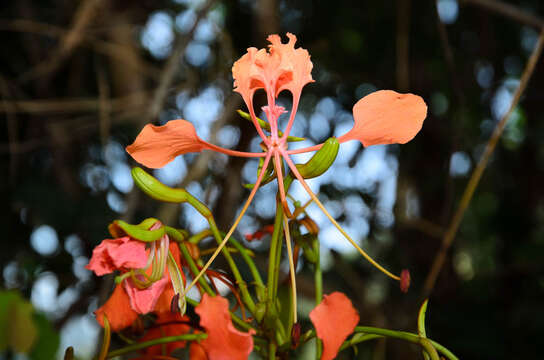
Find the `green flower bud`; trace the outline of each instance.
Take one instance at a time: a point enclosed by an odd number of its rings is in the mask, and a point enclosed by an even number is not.
[[[163,184],[139,167],[134,167],[131,172],[133,178],[137,186],[149,196],[157,200],[166,202],[181,203],[187,201],[187,192],[183,189],[177,189],[171,188]]]
[[[316,177],[321,175],[330,168],[334,162],[338,153],[339,147],[339,143],[337,138],[333,137],[326,140],[323,145],[312,157],[307,163],[303,164],[297,164],[296,166],[299,172],[303,178],[307,179]]]

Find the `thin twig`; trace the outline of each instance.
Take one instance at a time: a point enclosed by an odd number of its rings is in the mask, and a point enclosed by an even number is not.
[[[84,38],[84,32],[87,27],[93,20],[99,9],[105,1],[103,0],[84,0],[78,8],[74,16],[73,24],[67,34],[63,38],[58,47],[49,58],[34,68],[29,70],[20,77],[20,81],[25,82],[55,71],[61,66],[63,62],[82,41]]]
[[[132,49],[124,44],[115,43],[96,38],[89,34],[85,33],[85,41],[80,45],[89,47],[95,51],[124,63],[134,69],[154,79],[159,76],[160,71],[156,66],[146,62],[141,59],[130,56]],[[0,20],[0,30],[27,33],[39,35],[53,38],[64,37],[68,34],[68,31],[58,26],[39,22],[25,19],[17,19],[13,20]]]
[[[544,29],[544,20],[537,16],[520,9],[515,6],[501,1],[493,0],[462,0],[460,4],[467,5],[474,5],[482,7],[495,12],[501,15],[508,17],[521,23],[541,29]]]
[[[521,96],[526,88],[535,68],[544,46],[544,29],[540,34],[538,42],[531,56],[528,61],[521,78],[518,88],[517,88],[508,111],[504,114],[494,131],[486,146],[485,150],[466,187],[456,212],[443,238],[441,248],[435,258],[430,271],[425,282],[423,292],[426,298],[433,289],[439,274],[444,264],[447,252],[454,239],[465,212],[469,205],[476,188],[495,148],[512,113],[518,104]]]

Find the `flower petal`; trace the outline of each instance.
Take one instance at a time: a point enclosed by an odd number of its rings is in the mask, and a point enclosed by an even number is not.
[[[199,343],[195,342],[191,342],[189,349],[189,359],[194,360],[208,360],[208,358],[204,349]],[[199,333],[196,330],[195,333]]]
[[[186,322],[190,319],[188,317],[182,316],[178,313],[164,312],[159,315],[154,325],[145,334],[138,342],[143,342],[163,337],[180,335],[188,333],[191,328]],[[175,350],[179,348],[184,348],[186,345],[186,341],[178,341],[165,344],[152,346],[145,349],[144,354],[148,356],[159,355],[163,355],[163,347],[167,355],[169,355]]]
[[[124,288],[130,300],[130,305],[134,311],[140,314],[146,314],[154,310],[155,307],[159,298],[163,292],[166,286],[169,282],[168,276],[164,276],[163,278],[155,282],[147,288],[140,289],[129,279],[123,281]]]
[[[323,351],[321,360],[327,360],[334,359],[337,354],[340,347],[345,339],[352,333],[359,321],[359,316],[357,312],[350,301],[343,293],[335,292],[329,295],[325,295],[322,302],[310,312],[310,318],[315,327],[318,338],[323,341]]]
[[[150,168],[159,168],[167,164],[179,155],[192,152],[199,152],[209,147],[197,136],[194,126],[189,121],[179,119],[177,120],[172,120],[161,126],[157,126],[150,124],[146,125],[137,137],[134,143],[126,147],[126,151],[138,162]]]
[[[254,92],[258,89],[264,88],[270,95],[276,97],[283,90],[288,90],[292,92],[295,97],[299,96],[302,89],[306,84],[313,81],[311,74],[313,65],[310,60],[310,56],[307,50],[301,48],[295,49],[296,36],[290,33],[286,33],[289,40],[288,44],[283,44],[280,37],[276,34],[271,35],[266,39],[271,43],[269,52],[264,49],[248,48],[246,53],[238,60],[234,64],[232,69],[234,81],[234,90],[240,93],[244,99],[246,105],[251,106]]]
[[[118,283],[110,297],[104,305],[95,311],[96,319],[99,324],[103,327],[104,326],[103,317],[105,315],[109,322],[112,331],[117,332],[129,326],[137,319],[138,315],[131,307],[129,298],[122,286]]]
[[[248,333],[241,332],[234,327],[229,313],[228,302],[226,299],[219,296],[212,297],[204,293],[200,304],[195,308],[195,312],[200,316],[200,325],[206,330],[208,337],[200,343],[208,355],[209,360],[246,360],[253,349],[253,340],[252,335],[256,332],[252,330]]]
[[[413,94],[402,94],[389,90],[381,90],[370,94],[359,100],[355,105],[353,109],[353,113],[355,122],[353,129],[339,138],[340,143],[350,140],[359,140],[365,147],[378,144],[389,144],[398,143],[403,144],[411,140],[420,130],[427,113],[427,106],[421,97]]]
[[[270,53],[278,53],[281,58],[285,68],[289,68],[291,72],[290,76],[284,76],[283,78],[279,78],[276,87],[276,97],[282,91],[287,89],[292,93],[294,97],[298,96],[299,97],[303,87],[307,84],[314,81],[311,74],[313,66],[308,51],[302,48],[295,49],[296,36],[291,33],[286,33],[289,40],[287,44],[283,44],[280,37],[277,35],[271,35],[266,39],[271,42],[270,49]]]
[[[93,254],[89,263],[86,268],[95,272],[96,276],[100,276],[124,268],[140,268],[145,266],[148,257],[145,248],[145,243],[131,239],[129,236],[115,239],[105,239],[93,250]]]

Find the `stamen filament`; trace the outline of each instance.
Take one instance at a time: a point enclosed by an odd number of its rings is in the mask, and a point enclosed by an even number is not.
[[[201,270],[199,274],[195,277],[180,296],[185,297],[189,290],[193,287],[206,271],[215,259],[226,244],[230,237],[232,235],[252,201],[261,183],[269,163],[272,154],[270,151],[266,156],[263,166],[259,174],[256,182],[245,204],[237,218],[226,235],[210,258]]]
[[[276,151],[274,151],[274,164],[276,172],[278,183],[278,187],[279,189],[281,202],[285,212],[290,219],[292,216],[292,214],[289,208],[288,204],[286,200],[286,196],[284,186],[282,168],[282,163],[280,158],[280,154]]]
[[[296,283],[296,270],[294,264],[293,254],[289,229],[288,220],[285,214],[283,216],[285,237],[287,249],[290,271],[290,275],[292,296],[293,318],[293,323],[297,323],[297,306]]]
[[[245,152],[228,149],[212,144],[203,140],[201,141],[213,150],[231,156],[243,157],[247,158],[264,157],[266,156],[266,153],[261,153]]]
[[[287,154],[289,155],[303,153],[320,150],[323,145],[323,143],[320,144],[311,146],[312,147],[308,147],[299,149],[287,150],[286,153]]]
[[[395,280],[400,281],[400,277],[393,274],[381,266],[364,251],[360,247],[345,231],[336,221],[330,214],[323,205],[302,177],[298,171],[295,165],[285,152],[282,155],[293,173],[313,200],[323,212],[330,221],[351,244],[353,246],[354,246],[363,257],[378,269],[386,275]]]

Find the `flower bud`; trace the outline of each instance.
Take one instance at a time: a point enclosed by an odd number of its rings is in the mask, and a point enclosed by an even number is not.
[[[297,164],[296,166],[303,178],[307,179],[316,177],[321,175],[331,167],[335,160],[338,153],[339,147],[339,143],[337,138],[331,137],[324,142],[322,147],[317,151],[307,163],[303,164]]]
[[[134,167],[131,172],[133,178],[137,186],[149,196],[157,200],[166,202],[181,203],[187,201],[187,192],[183,189],[177,189],[171,188],[163,184],[139,167]]]

